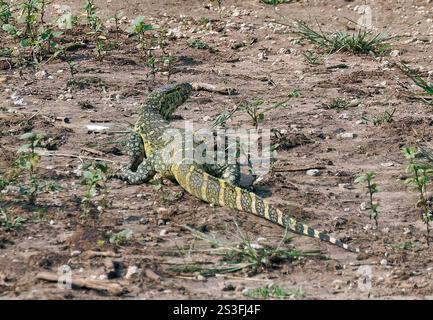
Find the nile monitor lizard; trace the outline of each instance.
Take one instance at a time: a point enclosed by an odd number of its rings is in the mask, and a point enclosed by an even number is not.
[[[127,143],[127,150],[130,160],[129,166],[122,169],[118,177],[132,184],[139,184],[147,181],[156,175],[176,180],[187,192],[208,203],[231,208],[254,214],[291,230],[299,234],[317,238],[353,252],[360,252],[358,250],[324,232],[318,231],[298,221],[279,209],[270,204],[255,194],[237,186],[239,181],[240,172],[238,165],[227,165],[223,168],[213,168],[200,164],[192,157],[186,154],[194,154],[195,144],[187,144],[185,139],[178,145],[173,148],[173,133],[167,134],[171,129],[168,120],[177,107],[187,100],[193,87],[186,83],[165,86],[152,92],[140,110],[138,119]],[[180,129],[175,132],[182,134]]]

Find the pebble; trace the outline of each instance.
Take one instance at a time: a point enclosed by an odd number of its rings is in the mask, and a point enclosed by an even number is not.
[[[307,175],[312,176],[319,176],[321,173],[322,172],[318,169],[309,169],[311,170],[307,170],[306,173]]]
[[[392,57],[396,57],[402,54],[401,53],[399,50],[392,50],[389,55]]]
[[[387,261],[386,259],[382,259],[380,262],[380,264],[386,266],[388,262]]]
[[[223,291],[235,291],[236,289],[236,288],[233,284],[229,283],[227,284],[225,284],[222,290]]]
[[[55,223],[54,220],[50,220],[49,224],[52,225],[56,224]]]
[[[201,281],[205,281],[206,279],[203,275],[199,274],[200,275],[197,275],[196,279],[197,277],[197,280]]]
[[[0,77],[0,84],[2,84],[6,83],[8,79],[6,78],[8,77]]]
[[[165,236],[167,233],[167,229],[162,229],[159,234],[161,236]]]
[[[81,254],[81,251],[77,250],[73,250],[75,251],[72,251],[70,255],[72,256],[70,257],[74,257],[77,256]]]
[[[139,276],[141,274],[142,270],[138,267],[134,265],[135,266],[129,266],[126,273],[125,278],[128,279],[133,278],[131,277]]]
[[[167,37],[170,39],[176,39],[183,38],[185,37],[184,33],[181,32],[179,28],[172,28],[174,29],[169,29],[167,33]]]
[[[266,52],[263,51],[258,54],[258,59],[261,60],[267,60],[268,58]]]
[[[356,134],[351,132],[346,132],[339,134],[339,137],[343,139],[352,139],[356,138]]]
[[[211,120],[211,117],[209,116],[204,116],[203,119],[203,121],[207,122]]]
[[[42,71],[39,71],[35,73],[35,77],[38,79],[47,79],[49,75],[47,71],[43,70],[40,70]]]

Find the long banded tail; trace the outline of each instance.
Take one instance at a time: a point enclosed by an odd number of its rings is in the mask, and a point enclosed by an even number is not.
[[[359,252],[359,249],[353,247],[335,238],[324,232],[318,231],[290,217],[288,213],[284,213],[255,194],[241,188],[235,186],[206,173],[199,169],[194,165],[181,164],[172,166],[172,170],[173,174],[180,185],[191,194],[206,202],[254,214],[300,234],[319,239],[325,241],[352,252]]]

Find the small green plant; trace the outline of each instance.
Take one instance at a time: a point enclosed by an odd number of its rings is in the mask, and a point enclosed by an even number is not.
[[[212,128],[216,128],[216,127],[225,125],[228,120],[232,118],[234,114],[240,110],[241,106],[242,105],[238,105],[231,109],[232,110],[224,109],[224,111],[215,117],[212,127]]]
[[[432,212],[429,200],[428,201],[426,190],[429,183],[433,174],[433,169],[429,165],[422,163],[416,162],[417,154],[417,149],[412,147],[404,147],[402,150],[404,155],[409,162],[406,168],[406,172],[412,175],[406,179],[405,183],[414,188],[418,193],[418,201],[416,205],[419,208],[421,208],[421,220],[425,223],[426,227],[426,235],[427,243],[429,246],[430,240],[430,228],[429,224],[432,219]]]
[[[266,113],[276,108],[283,106],[287,101],[282,102],[274,105],[267,108],[261,108],[261,107],[264,103],[264,101],[260,99],[257,99],[249,103],[248,101],[241,104],[241,109],[245,110],[252,120],[255,128],[258,129],[259,124],[263,122],[265,118],[265,113]],[[299,91],[294,90],[290,95],[289,93],[289,97],[295,96],[299,96]]]
[[[428,100],[427,102],[426,97],[432,98],[430,97],[433,96],[433,83],[429,82],[428,80],[423,78],[418,72],[407,65],[402,63],[402,64],[397,66],[402,70],[402,72],[414,82],[416,86],[423,90],[424,94],[427,97],[421,96],[419,97],[426,102],[431,104],[432,102]]]
[[[339,98],[334,98],[330,103],[324,104],[323,103],[321,107],[324,109],[346,109],[350,106],[350,102],[346,100]]]
[[[270,269],[277,266],[284,261],[291,261],[305,257],[310,257],[322,259],[325,258],[318,252],[304,252],[297,250],[283,248],[282,245],[288,241],[287,234],[287,230],[277,247],[258,247],[252,243],[248,236],[241,231],[236,223],[237,232],[234,235],[232,231],[229,235],[232,238],[229,244],[219,241],[213,234],[207,234],[185,225],[182,227],[190,231],[196,240],[201,240],[208,244],[212,248],[205,248],[196,252],[206,252],[212,255],[217,255],[221,257],[219,265],[205,266],[210,263],[201,261],[195,263],[181,264],[172,268],[172,271],[184,273],[192,273],[197,272],[204,276],[213,276],[218,273],[222,274],[236,272],[242,270],[249,270],[253,272],[258,272],[265,269]],[[187,252],[192,253],[194,250],[190,248]]]
[[[120,26],[120,22],[121,20],[124,16],[123,12],[119,11],[116,11],[115,14],[109,17],[110,20],[114,21],[115,27],[116,38],[118,38],[119,34],[121,33]]]
[[[303,53],[304,60],[308,63],[314,65],[318,65],[322,63],[323,61],[323,57],[320,55],[312,51],[308,50]]]
[[[244,295],[249,298],[262,299],[267,299],[271,298],[276,299],[298,298],[302,298],[306,295],[302,289],[298,289],[290,292],[276,285],[271,285],[271,286],[255,288],[256,289],[251,289],[245,292]]]
[[[222,18],[222,7],[224,0],[211,0],[217,2],[219,15],[220,21]]]
[[[38,174],[38,169],[41,159],[40,155],[36,153],[35,148],[39,145],[40,141],[44,139],[46,135],[42,133],[38,133],[28,132],[19,137],[21,140],[25,140],[29,141],[18,149],[19,156],[14,162],[13,166],[19,170],[20,172],[25,171],[29,172],[28,184],[24,184],[20,186],[19,190],[20,194],[26,197],[30,205],[34,205],[36,201],[38,195],[42,189],[43,185],[39,179]]]
[[[208,49],[210,48],[208,44],[207,43],[200,39],[192,39],[188,41],[188,45],[193,48],[198,49]]]
[[[28,0],[23,3],[17,5],[19,9],[19,15],[15,20],[15,24],[12,24],[12,18],[8,18],[8,23],[3,24],[1,27],[5,32],[19,43],[19,48],[15,49],[22,60],[32,60],[37,64],[41,62],[46,56],[53,54],[54,57],[57,53],[60,46],[56,39],[63,33],[53,29],[52,27],[46,26],[44,20],[46,1],[42,0]],[[24,54],[30,51],[31,59]],[[54,47],[56,51],[51,51]],[[24,28],[20,27],[23,23]]]
[[[273,5],[275,7],[280,4],[288,3],[290,1],[288,0],[260,0],[261,3],[269,5]]]
[[[82,183],[85,187],[85,191],[84,196],[81,202],[82,206],[82,211],[81,218],[86,218],[91,211],[91,207],[95,205],[94,198],[97,194],[97,187],[102,183],[103,193],[103,197],[99,204],[101,207],[106,207],[107,201],[107,196],[108,190],[106,186],[108,167],[106,163],[101,161],[96,161],[92,163],[87,163],[83,165],[83,174]]]
[[[374,181],[375,176],[376,178],[376,173],[374,172],[368,172],[363,175],[359,177],[355,180],[355,182],[360,183],[366,183],[365,188],[367,189],[367,193],[369,197],[369,205],[367,209],[370,211],[370,219],[374,219],[376,226],[378,226],[379,210],[378,211],[379,206],[380,205],[373,200],[373,195],[379,192],[379,190],[376,183]]]
[[[132,238],[133,234],[132,230],[128,229],[124,229],[119,232],[112,235],[109,240],[110,243],[119,245],[123,245],[127,244],[130,239]]]
[[[154,56],[151,52],[148,56],[146,63],[146,65],[150,70],[146,75],[148,78],[149,74],[152,75],[153,79],[155,79],[157,72],[158,74],[159,69],[158,67],[159,59]]]
[[[163,63],[163,65],[166,70],[167,74],[167,81],[169,82],[171,77],[174,72],[175,68],[175,64],[177,60],[175,56],[169,55],[162,57]]]
[[[299,89],[295,89],[291,91],[288,95],[289,98],[298,98],[302,95],[301,94]]]
[[[156,29],[153,25],[145,23],[145,18],[142,16],[138,16],[132,23],[132,25],[130,29],[130,33],[133,35],[137,42],[137,48],[142,52],[143,52],[145,57],[148,57],[150,53],[150,45],[151,45],[148,40],[146,34],[147,32]]]
[[[11,7],[9,3],[7,1],[1,0],[0,1],[0,26],[4,25],[5,24],[9,24],[10,21],[12,17]]]
[[[401,243],[391,244],[391,247],[395,249],[404,250],[409,250],[413,248],[414,246],[414,244],[412,242],[408,241],[407,242]]]
[[[363,123],[367,124],[371,122],[374,126],[379,126],[384,124],[393,122],[393,117],[396,110],[396,108],[393,108],[391,111],[387,110],[385,110],[383,114],[379,116],[376,116],[372,118],[371,119],[366,116],[363,116],[362,119]]]
[[[295,32],[303,39],[307,40],[321,49],[325,50],[329,53],[340,52],[348,52],[356,54],[366,54],[371,52],[376,55],[381,55],[389,48],[389,44],[386,43],[390,38],[381,33],[376,34],[372,34],[364,30],[359,30],[357,33],[351,34],[344,32],[326,33],[321,31],[316,31],[305,22],[299,20],[296,24],[296,28]]]
[[[6,231],[13,231],[18,229],[22,227],[22,226],[27,220],[27,219],[20,216],[13,218],[8,217],[5,210],[1,208],[0,209],[0,226]]]

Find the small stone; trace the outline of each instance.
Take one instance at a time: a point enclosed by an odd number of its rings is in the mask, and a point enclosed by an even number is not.
[[[47,71],[43,70],[40,70],[42,71],[39,71],[35,73],[35,77],[38,79],[47,79],[49,75]]]
[[[162,229],[159,234],[160,236],[164,236],[167,235],[167,229]]]
[[[197,275],[196,279],[200,281],[205,281],[206,279],[203,275],[199,274],[200,275]]]
[[[226,283],[222,290],[223,291],[235,291],[236,289],[236,288],[233,284],[229,283],[227,285]]]
[[[159,219],[157,225],[158,223],[158,227],[159,226],[165,225],[165,220],[161,219]]]
[[[100,281],[101,280],[108,280],[108,276],[105,274],[103,274],[98,277]]]
[[[392,57],[396,57],[402,54],[401,53],[399,50],[393,50],[388,54]]]
[[[362,202],[360,205],[360,210],[363,211],[367,210],[369,207],[367,203],[366,202]]]
[[[351,132],[346,132],[339,134],[339,137],[343,139],[354,139],[356,136],[356,134]]]
[[[74,257],[77,256],[81,254],[81,251],[77,250],[73,250],[75,251],[72,251],[70,255],[72,256],[70,257]]]
[[[203,119],[203,121],[207,122],[211,120],[211,117],[209,116],[204,116]]]
[[[386,266],[387,264],[387,260],[386,259],[382,259],[380,262],[380,264]]]
[[[261,51],[258,55],[258,59],[261,60],[266,60],[268,59],[267,55],[265,51]]]
[[[148,268],[147,268],[144,273],[147,278],[151,279],[156,281],[161,279],[161,276],[157,274],[152,270]]]
[[[55,223],[54,220],[50,220],[49,224],[52,225],[56,224]]]
[[[69,100],[73,99],[73,98],[72,94],[68,93],[67,92],[64,96],[64,97],[65,100]]]
[[[6,78],[8,77],[0,77],[0,84],[2,84],[6,83],[8,79]]]
[[[390,229],[387,227],[386,227],[382,229],[382,232],[385,233],[389,233]]]
[[[394,163],[392,162],[385,162],[387,163],[382,163],[379,165],[386,167],[393,167],[394,165]]]
[[[306,173],[307,175],[312,176],[319,176],[321,173],[322,172],[318,169],[309,169],[311,170],[307,170]]]
[[[344,189],[353,189],[353,185],[349,183],[339,183],[338,186],[339,188]]]
[[[185,37],[184,33],[181,32],[179,28],[172,28],[174,29],[169,29],[167,32],[167,37],[170,39],[177,39]]]
[[[142,271],[141,269],[134,265],[135,266],[129,266],[126,273],[125,278],[128,279],[133,278],[131,277],[136,277],[140,275]]]

